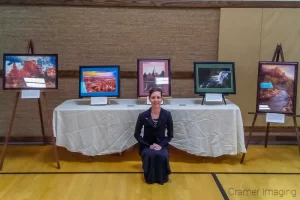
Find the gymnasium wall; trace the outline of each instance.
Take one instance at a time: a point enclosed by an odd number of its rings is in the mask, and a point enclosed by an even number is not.
[[[136,98],[136,78],[133,74],[136,70],[136,59],[140,57],[170,57],[173,77],[172,84],[172,97],[177,98],[194,97],[193,84],[193,62],[205,60],[232,60],[236,61],[237,95],[228,97],[242,109],[245,127],[250,126],[252,118],[247,115],[247,111],[254,111],[255,107],[257,64],[259,59],[270,59],[277,42],[282,42],[286,59],[299,61],[299,41],[296,37],[300,29],[296,22],[289,19],[298,19],[300,15],[299,9],[242,9],[238,8],[230,9],[206,8],[161,8],[153,9],[149,8],[79,7],[47,6],[21,6],[7,5],[0,7],[0,55],[5,52],[18,53],[26,52],[27,40],[33,39],[36,53],[58,53],[60,75],[58,91],[48,93],[48,108],[51,113],[55,107],[67,99],[78,98],[78,79],[75,75],[79,65],[119,64],[123,73],[121,81],[121,98]],[[41,136],[37,100],[21,100],[19,104],[12,132],[12,136]],[[7,130],[15,92],[0,90],[0,136],[4,136]],[[45,120],[46,132],[48,132]],[[264,126],[261,120],[260,125]]]
[[[300,24],[294,20],[300,18],[300,9],[263,9],[259,8],[255,9],[246,9],[221,9],[220,20],[220,24],[218,56],[218,60],[234,60],[236,63],[236,69],[237,95],[228,97],[234,102],[241,107],[245,127],[251,125],[254,116],[247,113],[255,111],[256,103],[257,77],[258,73],[258,60],[271,61],[277,44],[282,43],[285,61],[293,61],[300,62]],[[293,126],[293,122],[291,117],[286,117],[286,124],[272,124],[272,126]],[[265,126],[265,116],[259,116],[256,124],[259,126]],[[300,107],[300,95],[297,95],[297,112],[299,115]],[[298,86],[298,93],[300,94],[300,86]]]

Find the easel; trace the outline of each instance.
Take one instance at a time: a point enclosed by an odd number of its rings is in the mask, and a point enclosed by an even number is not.
[[[277,44],[272,60],[272,62],[279,62],[279,58],[280,56],[283,63],[284,61],[283,50],[281,44]],[[266,115],[266,113],[249,112],[248,114],[254,114],[254,116],[250,132],[249,133],[248,139],[246,143],[246,151],[248,148],[248,146],[251,140],[251,138],[254,126],[258,115]],[[299,152],[300,155],[300,141],[299,137],[297,121],[296,118],[300,116],[300,115],[286,114],[286,116],[288,116],[293,117],[294,127],[295,129]],[[264,147],[266,148],[268,143],[268,139],[269,133],[270,122],[267,122],[266,134],[265,139],[265,143]],[[241,165],[243,162],[245,157],[245,153],[244,152],[240,161]]]
[[[205,94],[201,94],[200,97],[202,97],[202,102],[201,104],[202,106],[205,100]],[[225,98],[224,99],[225,94],[222,93],[222,98],[225,105],[227,105]]]
[[[41,96],[38,100],[39,109],[39,113],[43,138],[44,145],[46,145],[46,140],[44,130],[43,120],[42,109],[41,98],[42,96],[45,102],[45,106],[47,111],[48,124],[51,136],[53,148],[54,157],[55,157],[57,164],[57,168],[60,169],[60,165],[58,157],[56,142],[54,136],[52,126],[52,120],[50,119],[50,115],[48,111],[48,105],[45,91],[41,91]],[[16,112],[17,106],[20,96],[21,91],[17,91],[14,101],[13,109],[11,117],[9,121],[8,131],[5,137],[5,141],[3,150],[1,155],[0,164],[0,171],[2,171],[3,166],[6,153],[7,146],[8,144],[9,138],[11,135],[12,128]],[[34,54],[34,48],[32,40],[31,39],[28,43],[28,47],[27,52],[33,54]]]

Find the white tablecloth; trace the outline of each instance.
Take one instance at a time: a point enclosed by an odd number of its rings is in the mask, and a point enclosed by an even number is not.
[[[67,148],[70,152],[78,152],[89,156],[110,154],[124,151],[137,143],[134,137],[134,130],[136,121],[139,113],[148,109],[151,105],[146,105],[135,99],[117,99],[111,100],[111,105],[99,106],[89,106],[89,100],[83,99],[72,99],[64,102],[55,108],[53,118],[53,129],[57,141],[57,145]],[[215,157],[223,155],[235,155],[241,152],[246,152],[244,141],[244,135],[243,124],[241,114],[239,107],[227,100],[227,105],[223,104],[201,105],[201,99],[176,99],[175,98],[165,100],[165,104],[161,106],[172,113],[174,125],[174,137],[170,145],[194,155],[203,156]]]

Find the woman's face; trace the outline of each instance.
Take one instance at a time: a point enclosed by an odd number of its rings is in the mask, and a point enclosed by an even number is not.
[[[160,92],[158,91],[156,91],[152,93],[150,97],[150,100],[152,107],[160,107],[162,101],[162,97]]]

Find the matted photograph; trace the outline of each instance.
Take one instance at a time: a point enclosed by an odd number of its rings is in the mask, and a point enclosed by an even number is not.
[[[80,66],[79,73],[79,96],[80,98],[89,97],[119,97],[120,95],[120,68],[119,64],[114,66]]]
[[[194,62],[194,90],[195,94],[199,94],[203,95],[207,93],[233,94],[236,94],[235,73],[235,63],[233,62]]]
[[[269,113],[292,114],[296,113],[297,84],[298,70],[298,62],[259,62],[258,78],[257,91],[257,96],[256,111],[259,112]]]
[[[24,90],[28,89],[33,90],[37,89],[40,90],[54,89],[58,89],[58,54],[3,54],[3,90]]]
[[[137,62],[137,70],[138,74],[137,87],[137,93],[138,97],[144,97],[148,96],[150,88],[158,88],[162,89],[163,95],[164,96],[171,96],[171,87],[170,66],[170,59],[138,59]]]

